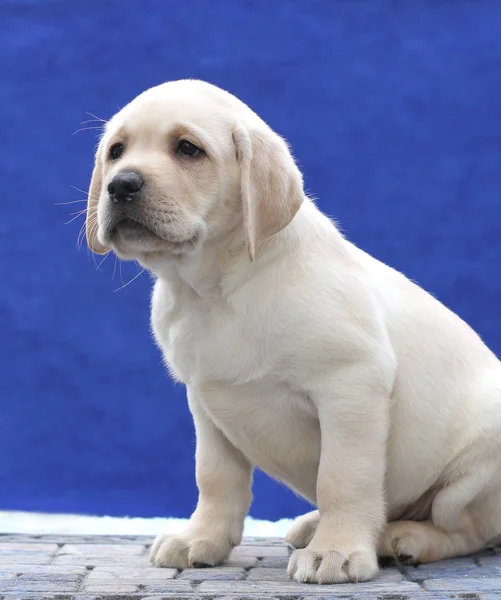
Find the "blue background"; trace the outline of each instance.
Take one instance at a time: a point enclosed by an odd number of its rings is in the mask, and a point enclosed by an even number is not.
[[[204,78],[239,95],[292,143],[310,191],[356,243],[419,282],[472,324],[494,350],[501,354],[501,206],[501,4],[499,0],[456,1],[310,0],[195,0],[174,2],[163,0],[2,0],[0,7],[0,183],[0,508],[116,514],[188,516],[195,504],[193,428],[182,388],[171,384],[149,335],[148,310],[151,281],[146,274],[116,292],[138,272],[133,264],[116,264],[111,256],[101,264],[75,242],[84,217],[64,225],[85,204],[57,204],[83,199],[89,180],[98,133],[86,112],[106,119],[144,89],[165,80],[189,77]],[[281,487],[258,474],[252,516],[273,519],[298,514],[306,505]]]

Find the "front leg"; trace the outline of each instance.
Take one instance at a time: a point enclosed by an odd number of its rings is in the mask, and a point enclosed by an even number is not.
[[[239,450],[233,446],[215,425],[205,411],[196,390],[188,388],[188,401],[194,420],[196,435],[196,479],[199,492],[198,504],[188,523],[186,530],[180,535],[159,535],[151,548],[150,559],[155,566],[185,568],[196,566],[213,566],[224,562],[228,557],[233,547],[240,543],[242,536],[244,523],[251,501],[252,466]]]
[[[365,581],[374,577],[378,570],[376,550],[378,538],[385,524],[384,480],[389,404],[389,388],[384,383],[384,372],[369,365],[355,365],[343,368],[336,376],[316,381],[309,387],[308,392],[318,408],[321,434],[321,452],[317,483],[317,503],[320,517],[314,536],[306,548],[295,550],[290,560],[288,570],[290,577],[299,582],[334,583]]]

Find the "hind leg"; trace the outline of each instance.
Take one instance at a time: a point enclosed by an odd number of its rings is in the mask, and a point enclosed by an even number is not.
[[[379,547],[379,556],[395,558],[400,564],[417,564],[431,562],[471,553],[482,548],[485,544],[479,540],[473,539],[470,532],[464,531],[448,533],[438,528],[431,522],[398,521],[388,524]]]
[[[318,509],[298,517],[295,521],[293,525],[286,536],[286,542],[293,546],[294,548],[299,549],[306,548],[311,541],[316,531],[320,517]]]
[[[467,477],[441,490],[433,501],[431,521],[422,522],[398,521],[388,524],[382,536],[379,547],[379,556],[391,556],[401,562],[417,564],[470,554],[483,548],[492,540],[501,535],[501,487],[489,490],[489,483],[486,471]],[[495,475],[490,470],[489,475]],[[485,483],[485,488],[480,484]]]

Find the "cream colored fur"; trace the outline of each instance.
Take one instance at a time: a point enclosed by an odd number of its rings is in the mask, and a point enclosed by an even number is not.
[[[196,477],[199,490],[199,503],[184,534],[159,536],[150,554],[153,565],[173,567],[221,563],[241,539],[243,523],[250,505],[252,472],[257,466],[311,502],[318,510],[299,519],[287,538],[296,548],[289,562],[289,576],[298,581],[322,583],[369,580],[378,572],[377,553],[418,562],[465,554],[479,549],[501,534],[501,364],[468,325],[410,280],[351,244],[303,192],[302,178],[284,141],[242,102],[224,91],[201,81],[167,82],[140,95],[110,120],[100,144],[90,191],[87,234],[90,247],[101,254],[111,248],[122,259],[137,259],[155,275],[151,317],[153,331],[172,376],[185,384],[196,430]],[[131,170],[141,173],[146,184],[133,201],[119,205],[110,201],[106,187],[115,174]],[[178,142],[186,139],[205,151],[195,159],[178,155]],[[123,155],[115,161],[108,158],[111,144],[124,143]],[[166,442],[166,461],[175,460],[176,449]]]

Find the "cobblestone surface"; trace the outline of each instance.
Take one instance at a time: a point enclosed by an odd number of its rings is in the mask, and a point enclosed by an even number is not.
[[[335,600],[427,600],[488,600],[501,599],[501,548],[493,548],[475,556],[416,567],[385,566],[376,580],[368,583],[318,586],[293,583],[285,573],[290,550],[282,540],[265,538],[248,538],[234,551],[227,564],[216,568],[179,570],[154,568],[149,565],[148,552],[153,539],[148,537],[125,536],[22,536],[0,534],[0,600],[269,600]]]

